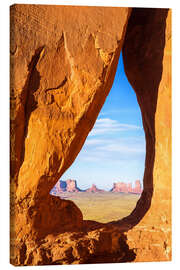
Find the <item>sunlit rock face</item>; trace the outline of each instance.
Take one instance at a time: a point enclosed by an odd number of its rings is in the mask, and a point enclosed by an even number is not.
[[[83,219],[81,211],[73,202],[49,195],[49,193],[63,173],[73,162],[82,147],[87,136],[94,124],[100,110],[111,88],[124,38],[126,28],[131,9],[127,8],[79,7],[33,5],[12,5],[11,10],[11,137],[11,188],[12,198],[11,202],[12,208],[11,224],[12,228],[12,238],[17,241],[12,243],[11,256],[16,264],[34,264],[38,263],[27,258],[35,256],[27,245],[35,240],[38,241],[53,233],[82,230],[83,226]],[[72,189],[73,183],[69,183]]]
[[[135,261],[170,260],[171,256],[171,196],[170,192],[171,164],[171,72],[170,66],[171,52],[171,30],[170,11],[158,9],[133,9],[130,18],[131,8],[119,8],[28,5],[13,5],[11,11],[11,124],[11,262],[16,265],[28,265],[82,263]],[[50,191],[64,172],[73,162],[81,149],[88,134],[92,128],[100,110],[111,88],[123,42],[123,51],[125,68],[127,76],[135,91],[141,109],[146,139],[146,161],[142,196],[132,214],[123,220],[106,224],[98,224],[92,221],[83,221],[82,213],[74,203],[49,195]]]

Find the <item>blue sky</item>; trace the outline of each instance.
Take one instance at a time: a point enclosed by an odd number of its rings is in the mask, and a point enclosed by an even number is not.
[[[64,174],[61,179],[63,180],[70,179],[68,178],[77,180],[79,188],[85,189],[95,184],[99,187],[107,190],[111,189],[114,182],[122,181],[134,183],[136,179],[143,180],[145,156],[145,140],[144,131],[142,125],[142,119],[140,110],[135,93],[128,81],[124,71],[122,55],[121,53],[112,88],[100,113],[92,130],[89,134],[81,151],[72,165]]]

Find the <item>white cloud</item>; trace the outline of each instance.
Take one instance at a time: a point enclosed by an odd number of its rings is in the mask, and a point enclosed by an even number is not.
[[[89,132],[89,136],[93,136],[105,134],[111,134],[117,132],[127,131],[136,130],[142,130],[142,127],[136,126],[137,125],[132,125],[128,124],[120,123],[116,120],[113,120],[109,118],[105,118],[101,119],[97,119],[96,123],[95,123],[94,127],[90,133]]]
[[[145,155],[145,139],[142,137],[137,140],[136,141],[136,137],[129,137],[131,138],[119,139],[121,138],[105,139],[88,139],[79,155],[79,159],[83,161],[102,162],[112,161],[117,162],[121,160],[135,160],[142,159]]]
[[[135,160],[143,160],[145,156],[145,138],[143,132],[136,132],[139,131],[143,131],[143,128],[139,127],[139,126],[122,123],[120,123],[116,120],[108,118],[101,119],[97,119],[96,123],[93,129],[87,138],[85,143],[82,149],[77,158],[78,162],[89,162],[95,164],[95,163],[106,164],[112,163],[120,164],[120,162],[131,162]],[[124,131],[129,131],[125,134]]]
[[[109,144],[99,147],[98,148],[99,151],[118,152],[122,154],[133,154],[144,153],[145,151],[144,147],[142,146],[144,145],[133,145],[129,144],[129,145],[127,144],[125,145],[121,143],[120,145],[118,140],[117,142],[116,140],[111,144]]]
[[[143,134],[139,135],[134,134],[131,136],[129,136],[129,133],[123,136],[122,131],[126,131],[131,132],[141,130],[143,130],[143,128],[136,125],[127,124],[123,123],[120,123],[116,120],[108,118],[103,118],[101,119],[97,119],[96,123],[93,129],[89,135],[81,152],[79,156],[81,158],[85,161],[90,161],[117,160],[123,159],[134,158],[141,156],[145,154],[145,139]],[[116,134],[119,133],[119,136]]]
[[[93,131],[95,133],[87,137],[86,141],[76,160],[70,169],[63,177],[68,178],[82,179],[82,183],[88,182],[91,186],[92,180],[99,185],[103,181],[103,185],[108,184],[110,189],[115,179],[133,179],[142,179],[143,175],[145,155],[145,138],[143,132],[138,132],[144,130],[141,127],[133,125],[119,123],[118,121],[109,118],[97,119]],[[129,131],[124,133],[124,130]]]
[[[86,146],[91,146],[103,144],[107,142],[107,140],[99,139],[90,139],[88,137],[85,143]]]
[[[135,108],[129,107],[131,108],[126,108],[114,109],[101,112],[100,111],[99,117],[102,117],[112,115],[122,114],[123,113],[128,114],[132,113],[130,114],[134,113],[132,114],[139,114],[140,112],[140,108]]]

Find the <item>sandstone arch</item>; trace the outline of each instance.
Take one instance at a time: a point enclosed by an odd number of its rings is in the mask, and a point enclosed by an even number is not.
[[[95,262],[101,254],[110,254],[109,260],[121,261],[144,260],[170,260],[170,193],[166,190],[170,180],[170,145],[171,141],[170,126],[170,54],[170,14],[168,10],[154,9],[136,9],[124,8],[48,6],[28,5],[13,5],[11,9],[11,112],[11,128],[12,132],[11,143],[11,212],[12,235],[11,262],[16,265],[53,264],[77,262]],[[124,42],[123,51],[127,75],[136,92],[142,112],[147,145],[146,167],[143,194],[132,214],[123,220],[104,225],[91,222],[84,222],[80,211],[71,201],[64,201],[50,196],[49,192],[59,178],[75,159],[95,121],[112,85],[120,52]],[[147,238],[151,233],[153,238],[148,245],[143,240],[140,246],[135,236],[140,235]],[[166,207],[166,211],[159,205],[157,214],[158,192],[162,201]],[[148,79],[148,90],[145,84],[140,74],[145,74]],[[160,245],[159,249],[151,244],[152,241]],[[168,168],[168,175],[164,176],[165,168]],[[160,177],[164,177],[165,185]],[[139,224],[129,231],[134,226],[141,220]],[[153,188],[154,188],[153,198],[151,203]],[[153,252],[147,253],[148,248]],[[150,77],[149,73],[154,68]],[[161,136],[162,132],[167,137]],[[146,255],[142,256],[142,250]]]

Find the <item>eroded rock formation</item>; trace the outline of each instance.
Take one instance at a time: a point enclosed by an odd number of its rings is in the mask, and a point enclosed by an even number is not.
[[[54,195],[64,192],[78,192],[82,191],[78,188],[77,183],[77,181],[75,180],[69,179],[65,181],[59,180],[53,188],[50,193],[50,194]]]
[[[91,184],[93,185],[89,188],[85,190],[85,192],[89,192],[93,193],[100,192],[104,192],[104,190],[97,188],[98,187],[94,184]]]
[[[135,186],[131,189],[129,189],[129,192],[140,194],[141,194],[143,190],[142,189],[140,180],[136,180],[135,182]]]
[[[67,179],[69,180],[63,181],[61,180],[56,183],[56,184],[51,191],[52,192],[50,193],[55,195],[59,193],[66,192],[70,192],[71,194],[71,192],[75,193],[80,192],[102,192],[104,191],[96,187],[96,185],[94,184],[89,188],[85,190],[81,190],[77,185],[77,181],[75,180]]]
[[[51,194],[56,194],[64,192],[79,192],[80,190],[77,185],[77,181],[75,180],[69,179],[65,181],[61,181],[63,180],[58,181],[51,191]]]
[[[66,192],[67,185],[66,181],[61,181],[63,180],[59,181],[58,181],[51,191],[51,194],[61,193],[62,192]]]
[[[78,192],[81,190],[77,187],[77,183],[76,180],[73,180],[69,179],[67,180],[66,181],[67,185],[66,190],[68,192]]]
[[[16,265],[23,265],[102,262],[103,258],[109,262],[117,261],[170,260],[171,253],[170,233],[171,229],[170,212],[170,187],[171,141],[170,78],[171,74],[170,65],[171,51],[170,47],[171,33],[170,15],[167,10],[155,9],[133,9],[126,32],[128,20],[131,12],[130,8],[76,7],[32,5],[13,5],[11,9],[11,44],[10,48],[11,58],[11,214],[11,262]],[[98,224],[92,221],[84,221],[81,212],[74,203],[49,195],[50,191],[61,176],[72,163],[81,149],[88,134],[92,128],[100,110],[111,88],[116,70],[118,59],[124,40],[125,33],[126,37],[123,50],[125,66],[128,78],[136,92],[139,104],[141,108],[146,139],[146,167],[144,177],[144,191],[135,209],[130,216],[121,221],[113,222],[109,224]]]
[[[141,194],[142,192],[141,184],[140,180],[136,180],[135,182],[135,186],[133,188],[131,183],[127,183],[127,184],[123,182],[118,182],[113,184],[113,187],[111,191],[114,192],[130,193]]]
[[[50,193],[50,194],[54,195],[58,195],[59,193],[66,192],[104,192],[104,190],[102,189],[96,188],[98,187],[94,184],[89,188],[85,190],[82,190],[78,187],[77,182],[78,181],[74,180],[69,179],[65,181],[59,180],[53,188]],[[108,192],[113,192],[130,193],[141,194],[142,192],[141,184],[140,180],[136,180],[135,182],[135,186],[133,187],[132,188],[132,183],[127,183],[127,184],[123,182],[118,182],[113,184],[113,188]]]

